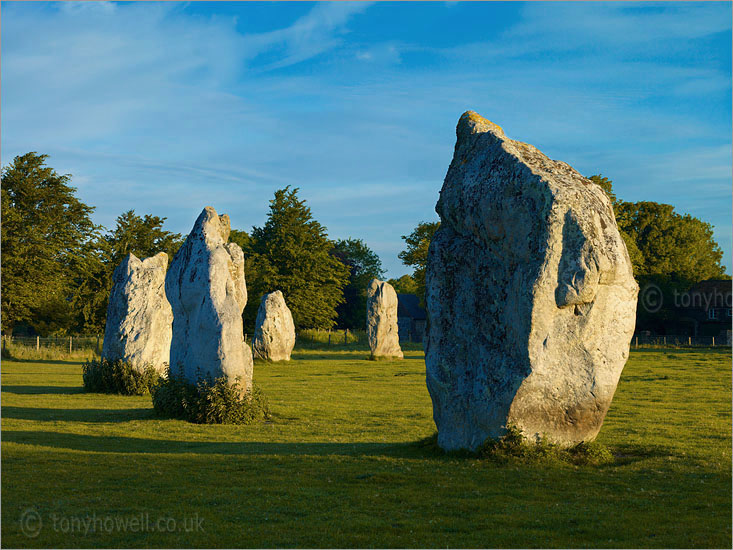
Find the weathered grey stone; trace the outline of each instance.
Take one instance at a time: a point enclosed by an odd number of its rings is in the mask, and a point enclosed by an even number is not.
[[[165,279],[168,256],[163,252],[142,261],[132,254],[127,255],[113,273],[113,285],[109,299],[102,353],[102,357],[109,360],[121,360],[129,362],[136,368],[140,369],[146,366],[152,366],[160,372],[164,373],[169,360],[171,337],[172,310],[165,294]]]
[[[262,297],[257,316],[252,344],[255,357],[272,361],[289,361],[295,342],[295,329],[292,315],[286,304],[282,292],[278,290],[270,293]]]
[[[475,449],[488,437],[500,437],[508,425],[517,425],[530,439],[546,434],[551,440],[568,445],[591,440],[598,434],[628,355],[635,320],[637,289],[625,244],[619,234],[611,206],[603,190],[565,163],[548,159],[536,147],[508,139],[500,127],[469,111],[458,122],[455,151],[436,208],[442,222],[429,247],[426,277],[426,299],[429,328],[425,345],[428,388],[432,398],[439,445],[445,449]]]
[[[230,231],[230,223],[227,215],[218,216],[213,207],[206,207],[197,219],[191,232],[171,263],[166,279],[166,292],[173,310],[173,328],[170,359],[171,370],[176,373],[181,367],[187,379],[194,382],[201,376],[209,376],[214,379],[224,376],[232,383],[238,379],[243,391],[250,390],[253,368],[251,349],[245,345],[241,315],[247,300],[243,252],[236,243],[227,243]]]
[[[397,295],[394,289],[389,283],[380,281],[376,279],[372,279],[367,288],[367,333],[372,357],[403,357],[399,342],[397,315],[398,302]]]

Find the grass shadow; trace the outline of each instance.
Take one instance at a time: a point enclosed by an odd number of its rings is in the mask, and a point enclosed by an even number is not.
[[[103,423],[117,423],[154,418],[154,411],[148,408],[128,409],[57,409],[2,406],[2,417],[14,419],[40,421],[96,422]]]
[[[235,442],[166,440],[110,436],[89,435],[47,431],[3,431],[3,441],[7,442],[88,452],[107,452],[129,454],[151,453],[158,454],[217,454],[299,456],[353,456],[425,457],[444,458],[428,449],[419,447],[413,442],[385,443],[368,442],[350,443],[330,443],[315,442],[311,443],[263,442]]]
[[[59,365],[78,365],[82,363],[86,360],[85,358],[71,359],[67,360],[35,359],[7,358],[3,358],[3,361],[6,361],[16,363],[32,363],[36,364]]]
[[[11,393],[21,395],[63,394],[67,395],[84,393],[84,388],[80,386],[42,386],[20,385],[2,385],[2,393]]]

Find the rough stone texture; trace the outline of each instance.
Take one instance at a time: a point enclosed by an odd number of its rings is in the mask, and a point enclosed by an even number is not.
[[[295,329],[292,315],[286,304],[282,292],[278,290],[263,296],[259,307],[255,325],[255,331],[252,343],[255,357],[272,361],[288,361],[295,344]]]
[[[109,299],[102,353],[102,357],[109,360],[123,360],[129,362],[135,367],[153,366],[159,372],[164,373],[169,360],[171,337],[172,310],[165,293],[165,280],[168,257],[164,252],[142,261],[132,254],[128,254],[113,273],[113,285]]]
[[[510,423],[520,428],[531,439],[546,434],[551,440],[568,445],[593,439],[600,429],[627,357],[634,328],[637,291],[628,254],[618,231],[610,203],[603,190],[565,163],[549,159],[533,146],[506,138],[501,128],[469,110],[459,119],[455,152],[436,207],[442,222],[429,247],[426,281],[428,331],[425,345],[428,388],[432,398],[439,445],[445,449],[475,449],[488,437],[499,437]]]
[[[230,231],[230,223],[227,215],[218,216],[213,207],[206,207],[197,219],[191,232],[171,263],[166,279],[166,292],[173,310],[173,329],[170,359],[171,370],[175,373],[182,367],[186,378],[194,383],[199,376],[210,376],[215,379],[224,376],[232,383],[238,378],[242,389],[246,392],[251,386],[253,367],[251,351],[244,341],[242,319],[241,315],[247,300],[244,272],[244,257],[241,248],[234,243],[227,243]]]
[[[399,342],[397,313],[398,305],[398,299],[395,290],[389,283],[380,281],[376,279],[372,279],[367,288],[367,333],[372,357],[403,357]]]

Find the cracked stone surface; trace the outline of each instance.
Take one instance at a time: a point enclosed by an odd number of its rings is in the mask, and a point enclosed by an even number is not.
[[[113,273],[113,286],[109,297],[102,353],[102,357],[109,360],[122,360],[130,363],[137,368],[152,366],[160,373],[164,373],[169,360],[172,326],[172,310],[165,293],[165,280],[168,257],[166,253],[160,253],[142,261],[132,254],[127,255]]]
[[[435,208],[442,222],[430,245],[426,274],[427,337],[425,343],[427,384],[432,400],[439,445],[446,450],[478,448],[487,437],[500,437],[509,425],[517,426],[532,440],[543,434],[564,446],[594,439],[600,429],[628,356],[634,326],[638,287],[634,279],[628,253],[617,228],[611,205],[604,191],[563,162],[551,160],[533,146],[507,138],[500,127],[469,110],[459,119],[455,152]]]
[[[177,373],[181,367],[187,379],[194,382],[201,376],[209,376],[214,379],[224,376],[232,383],[238,379],[243,391],[249,390],[252,382],[253,366],[251,349],[244,342],[242,313],[247,301],[243,252],[237,244],[228,242],[230,223],[227,215],[218,216],[213,207],[206,207],[199,216],[181,248],[174,257],[166,277],[166,292],[173,311],[173,319],[170,364],[172,372]]]

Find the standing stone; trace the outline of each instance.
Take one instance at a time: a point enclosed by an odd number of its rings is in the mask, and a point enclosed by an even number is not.
[[[142,261],[132,254],[127,255],[113,273],[113,285],[109,299],[102,353],[102,357],[109,360],[122,360],[130,363],[139,370],[146,366],[152,366],[163,375],[169,360],[171,337],[172,310],[165,293],[165,280],[168,255],[162,252]]]
[[[176,375],[181,367],[186,378],[193,383],[201,376],[209,376],[214,379],[224,376],[233,384],[237,378],[244,392],[251,388],[253,366],[251,350],[245,345],[241,315],[247,300],[244,272],[244,257],[241,248],[236,243],[227,243],[230,231],[230,223],[227,215],[218,216],[213,207],[206,207],[197,219],[191,232],[173,259],[166,278],[166,292],[173,310],[173,329],[170,359],[171,371]]]
[[[474,450],[488,437],[498,438],[512,424],[532,440],[544,434],[564,446],[594,439],[600,429],[628,355],[634,325],[638,287],[634,279],[628,253],[618,231],[610,201],[602,189],[562,162],[550,160],[533,146],[508,139],[500,127],[470,111],[460,117],[454,154],[436,208],[442,223],[430,243],[426,274],[426,301],[429,328],[425,345],[428,388],[432,399],[439,445],[447,451],[462,448]]]
[[[255,324],[255,330],[252,342],[255,357],[272,361],[289,361],[295,342],[295,328],[291,312],[287,306],[281,291],[277,290],[262,297]]]
[[[380,281],[376,279],[372,279],[367,288],[367,327],[368,339],[372,357],[403,357],[399,342],[397,315],[398,302],[397,295],[394,289],[389,283]]]

